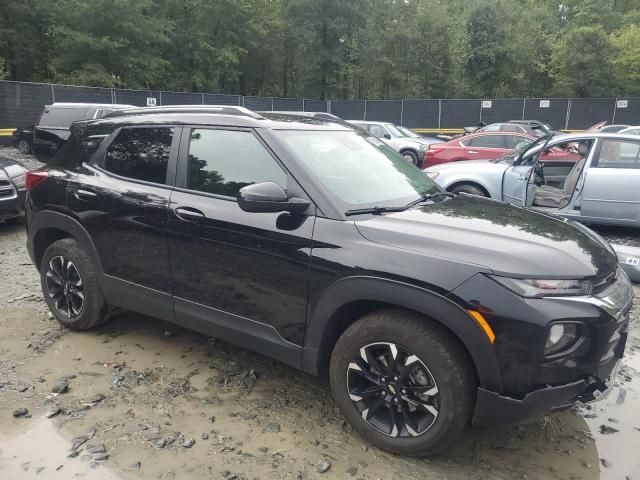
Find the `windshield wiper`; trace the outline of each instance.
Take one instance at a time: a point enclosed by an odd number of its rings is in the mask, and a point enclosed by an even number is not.
[[[363,214],[378,214],[390,212],[400,212],[405,210],[405,206],[399,207],[393,207],[376,206],[372,207],[366,208],[347,210],[345,213],[346,216],[358,215]]]
[[[440,196],[453,197],[455,194],[448,192],[438,192],[431,194],[423,194],[417,199],[403,206],[395,207],[376,206],[367,208],[347,210],[345,213],[346,216],[365,214],[379,214],[393,212],[399,212],[404,211],[423,202],[428,201]]]

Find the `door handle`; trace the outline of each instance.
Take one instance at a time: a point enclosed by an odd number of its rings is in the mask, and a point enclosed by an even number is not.
[[[89,200],[94,198],[98,195],[94,192],[89,190],[82,189],[79,189],[74,191],[74,197],[80,200]]]
[[[204,213],[194,208],[188,207],[179,207],[174,210],[176,215],[184,220],[189,221],[196,221],[203,220],[205,217]]]
[[[480,152],[473,150],[469,150],[468,153],[471,154],[476,154]]]

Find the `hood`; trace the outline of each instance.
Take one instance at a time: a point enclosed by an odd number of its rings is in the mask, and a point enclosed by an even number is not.
[[[373,242],[475,265],[499,274],[526,277],[566,278],[583,278],[610,271],[617,266],[617,259],[607,246],[596,238],[566,222],[549,215],[478,197],[459,195],[448,200],[400,212],[378,216],[356,222],[357,228],[364,237]]]
[[[8,178],[13,178],[23,174],[28,170],[23,164],[17,161],[7,157],[0,156],[0,172],[5,173]]]

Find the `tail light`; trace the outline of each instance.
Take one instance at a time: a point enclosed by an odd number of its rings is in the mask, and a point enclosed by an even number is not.
[[[48,171],[30,171],[26,173],[25,183],[25,187],[27,191],[31,191],[33,188],[47,180],[48,176]]]

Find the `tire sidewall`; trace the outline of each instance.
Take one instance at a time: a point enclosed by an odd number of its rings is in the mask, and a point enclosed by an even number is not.
[[[334,351],[330,369],[331,386],[336,402],[349,421],[360,434],[381,448],[397,453],[409,455],[429,455],[428,445],[436,445],[449,436],[452,425],[460,413],[455,407],[460,401],[459,396],[468,394],[465,390],[459,391],[451,387],[459,382],[451,378],[453,369],[448,361],[438,353],[439,347],[429,337],[417,338],[411,332],[393,328],[393,325],[368,327],[361,333],[356,334],[349,330],[341,337]],[[370,426],[364,421],[348,395],[346,370],[350,361],[359,356],[360,346],[379,342],[390,342],[402,346],[415,355],[426,365],[438,386],[440,397],[440,407],[438,417],[428,431],[416,437],[408,438],[393,438]]]
[[[25,140],[19,140],[18,143],[18,149],[21,153],[26,154],[30,154],[31,150],[29,143]]]
[[[473,185],[460,185],[460,186],[453,189],[454,193],[465,193],[471,195],[486,197],[485,193],[478,187]]]
[[[404,160],[406,160],[413,164],[417,166],[418,162],[418,159],[416,154],[411,151],[405,151],[400,154],[406,159]],[[409,157],[411,158],[406,158]]]
[[[88,256],[74,240],[64,239],[55,242],[47,248],[43,256],[40,268],[41,284],[44,300],[55,319],[65,326],[72,329],[87,329],[103,321],[105,306],[97,281],[95,271]],[[50,260],[57,256],[62,256],[73,263],[82,279],[84,297],[84,303],[80,314],[72,318],[67,317],[58,311],[49,296],[46,284],[46,276]]]

